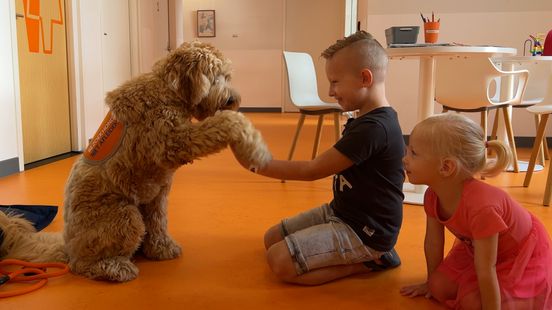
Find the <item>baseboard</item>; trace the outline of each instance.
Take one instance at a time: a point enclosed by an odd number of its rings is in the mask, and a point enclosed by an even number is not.
[[[516,145],[517,148],[532,148],[534,144],[535,137],[516,137],[514,138]],[[547,137],[547,142],[549,146],[552,146],[552,139],[551,137]],[[409,135],[403,135],[406,144],[408,144],[409,139]],[[489,136],[488,139],[490,138]]]
[[[239,110],[241,112],[263,113],[272,113],[276,112],[281,113],[282,111],[282,109],[278,107],[240,107]]]
[[[62,154],[48,158],[34,162],[30,163],[24,165],[26,171],[27,170],[34,168],[51,163],[57,161],[64,159],[81,154],[80,152],[72,152],[74,151]]]
[[[515,137],[515,139],[516,147],[527,148],[532,148],[534,144],[535,137]],[[546,139],[549,146],[551,146],[552,138],[547,137]]]
[[[0,162],[0,177],[2,177],[10,175],[19,172],[19,159],[20,158],[17,157],[9,159],[1,161]]]

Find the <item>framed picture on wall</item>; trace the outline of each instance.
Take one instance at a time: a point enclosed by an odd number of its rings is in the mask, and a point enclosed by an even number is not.
[[[216,37],[215,10],[197,10],[197,37]]]

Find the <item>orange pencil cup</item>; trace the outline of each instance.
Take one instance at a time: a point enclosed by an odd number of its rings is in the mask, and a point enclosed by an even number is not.
[[[438,40],[439,30],[440,26],[440,22],[425,22],[424,25],[424,33],[425,43],[436,43]]]

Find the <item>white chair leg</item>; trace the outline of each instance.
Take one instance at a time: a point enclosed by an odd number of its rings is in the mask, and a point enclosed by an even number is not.
[[[288,157],[288,160],[291,160],[293,156],[296,146],[297,141],[301,130],[303,126],[306,115],[302,113],[300,113],[300,115],[296,129],[296,130],[292,143]],[[285,183],[285,181],[283,178],[280,182]]]
[[[480,112],[480,125],[482,129],[484,136],[485,141],[486,139],[488,123],[488,110],[487,110]],[[485,152],[485,162],[487,159],[487,152]],[[483,176],[481,176],[481,179],[483,180],[486,178]]]
[[[296,130],[292,143],[290,151],[288,156],[288,160],[291,160],[294,153],[297,141],[301,130],[304,123],[305,118],[305,114],[302,114],[301,112],[298,122]]]
[[[511,119],[510,118],[507,107],[504,107],[500,109],[504,110],[503,111],[504,121],[506,126],[507,134],[510,145],[512,152],[513,162],[513,166],[514,172],[519,172],[519,169],[517,153],[515,143],[512,127]]]
[[[324,115],[322,113],[320,116],[319,114],[318,120],[315,138],[314,143],[313,151],[311,159],[312,158],[313,160],[316,156],[318,152],[319,145],[321,137],[321,133],[323,122]]]
[[[500,115],[499,111],[497,108],[493,122],[493,124],[492,131],[490,136],[490,140],[495,140],[497,139],[498,123],[499,120],[498,119]]]
[[[549,116],[550,115],[546,114],[541,117],[534,142],[534,143],[526,174],[524,180],[523,186],[528,187],[530,183],[534,169],[537,156],[541,144],[543,139],[547,121]]]
[[[543,137],[543,142],[544,156],[545,160],[549,160],[550,159],[549,146],[548,148],[547,138],[545,137]]]
[[[335,139],[336,143],[340,138],[341,136],[340,125],[340,114],[341,113],[337,112],[332,114],[334,114],[334,123],[335,135]]]
[[[544,147],[543,143],[541,143],[539,149],[538,159],[538,163],[544,167],[545,163],[545,154]],[[540,116],[539,114],[535,114],[534,116],[535,122],[535,127],[537,131],[539,126],[540,120]],[[546,137],[542,140],[545,141]]]
[[[541,152],[542,150],[544,159],[542,164],[544,167],[544,160],[549,160],[550,158],[549,150],[546,136],[543,136]],[[537,129],[540,122],[540,115],[536,114],[538,115],[535,115],[536,127]]]
[[[483,131],[484,137],[486,139],[488,124],[488,110],[486,110],[481,112],[480,120],[480,124]]]
[[[543,205],[545,206],[549,206],[550,202],[551,195],[552,175],[552,169],[549,169],[548,171],[547,180],[545,186],[545,192],[543,200]]]

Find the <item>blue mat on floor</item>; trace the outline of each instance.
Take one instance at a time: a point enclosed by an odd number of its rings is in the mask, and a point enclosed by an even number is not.
[[[47,226],[52,222],[56,215],[58,210],[58,206],[42,205],[0,205],[0,212],[10,215],[19,215],[24,218],[31,222],[38,232]]]

